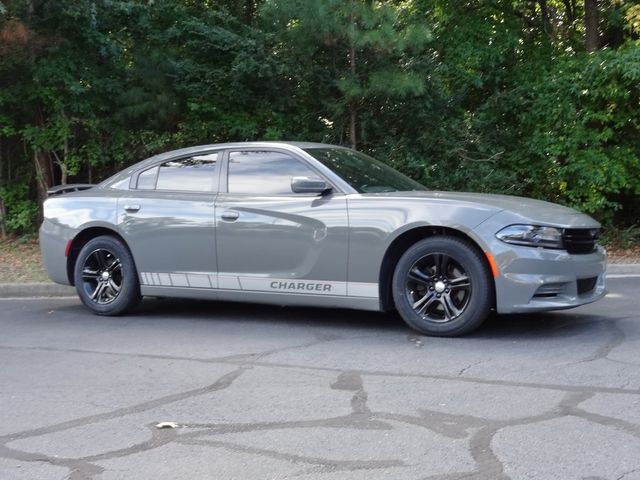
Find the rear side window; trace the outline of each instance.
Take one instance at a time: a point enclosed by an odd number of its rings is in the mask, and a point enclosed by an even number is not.
[[[215,180],[218,163],[218,153],[201,155],[175,160],[168,161],[160,165],[149,169],[143,172],[138,176],[137,189],[206,192],[211,192],[216,190]]]
[[[156,180],[157,176],[158,168],[157,166],[143,172],[138,176],[137,185],[137,189],[151,190],[155,189]]]
[[[263,195],[293,195],[291,188],[291,178],[297,176],[317,178],[318,174],[301,161],[285,153],[264,151],[237,151],[230,152],[228,170],[228,193]]]

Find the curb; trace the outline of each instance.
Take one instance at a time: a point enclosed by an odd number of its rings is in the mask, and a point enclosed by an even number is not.
[[[636,274],[640,274],[640,264],[635,263],[623,264],[611,264],[611,263],[607,265],[607,274],[612,274],[621,275],[628,274],[632,275]]]
[[[76,291],[74,287],[47,282],[41,282],[37,283],[0,283],[0,298],[21,298],[44,297],[65,297],[76,296]]]
[[[39,282],[37,283],[0,283],[0,298],[23,298],[46,297],[75,297],[77,294],[75,288],[71,286],[57,284],[50,282]],[[616,275],[640,275],[640,264],[609,264],[607,267],[607,274]]]

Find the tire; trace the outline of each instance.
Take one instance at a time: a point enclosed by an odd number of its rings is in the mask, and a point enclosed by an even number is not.
[[[132,310],[141,300],[139,280],[132,255],[126,245],[118,239],[112,236],[100,236],[89,241],[80,251],[74,269],[74,277],[76,290],[83,304],[98,315],[114,316],[126,313]]]
[[[395,305],[401,317],[410,327],[423,334],[433,336],[457,336],[466,334],[478,328],[487,317],[493,304],[494,290],[493,280],[488,267],[480,252],[470,243],[457,237],[439,236],[424,239],[411,246],[402,256],[396,266],[392,282],[392,291]]]

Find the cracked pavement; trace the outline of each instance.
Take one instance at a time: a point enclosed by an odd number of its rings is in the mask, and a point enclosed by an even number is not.
[[[0,480],[231,479],[488,479],[640,479],[640,318],[637,311],[640,277],[609,279],[610,295],[601,302],[565,312],[494,317],[475,334],[457,340],[417,336],[395,316],[352,311],[270,307],[259,305],[148,299],[133,316],[107,318],[90,315],[76,299],[0,299]],[[157,429],[156,423],[176,422],[179,428]]]

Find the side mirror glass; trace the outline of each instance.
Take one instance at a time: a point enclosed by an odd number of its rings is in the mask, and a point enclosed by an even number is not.
[[[292,177],[291,182],[291,188],[294,193],[310,193],[321,194],[331,189],[327,182],[319,178],[303,177]]]

